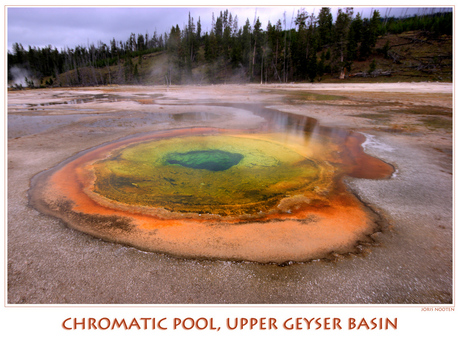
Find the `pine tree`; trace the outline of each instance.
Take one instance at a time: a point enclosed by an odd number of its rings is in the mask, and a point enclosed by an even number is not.
[[[345,77],[345,69],[348,62],[346,52],[347,41],[348,37],[351,20],[353,13],[353,8],[346,8],[345,13],[342,9],[338,9],[337,17],[336,22],[334,29],[334,35],[335,55],[334,62],[337,70],[340,74],[339,78],[342,79]]]
[[[351,23],[348,35],[347,52],[347,59],[349,63],[357,59],[358,48],[358,44],[361,40],[362,33],[363,27],[363,22],[359,13],[358,13]]]
[[[316,51],[312,51],[309,56],[308,59],[308,79],[312,82],[314,82],[318,72],[318,68],[317,61]]]
[[[324,50],[321,54],[320,60],[317,67],[317,75],[319,79],[320,82],[322,78],[325,73],[326,69],[325,64],[326,56],[324,52]]]
[[[332,37],[333,20],[332,15],[330,11],[330,8],[324,7],[320,10],[318,17],[318,22],[319,42],[319,46],[322,47],[331,43]]]
[[[133,73],[133,77],[135,82],[139,82],[139,77],[138,64],[135,64]]]
[[[261,26],[261,23],[258,16],[257,19],[254,25],[253,32],[252,37],[253,35],[253,42],[252,63],[251,76],[254,80],[255,72],[259,73],[260,68],[262,67],[261,64],[262,54],[263,38]]]

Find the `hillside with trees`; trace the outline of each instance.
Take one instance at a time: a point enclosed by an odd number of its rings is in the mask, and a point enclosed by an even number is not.
[[[108,44],[101,42],[59,50],[51,46],[40,48],[30,46],[26,49],[19,43],[14,43],[12,51],[8,51],[8,80],[12,87],[31,86],[95,86],[113,84],[205,84],[250,82],[267,83],[346,81],[423,80],[452,81],[452,33],[453,21],[452,12],[432,13],[426,15],[401,18],[382,18],[378,11],[374,11],[369,18],[363,18],[351,8],[338,9],[334,21],[330,8],[323,7],[317,16],[302,9],[290,20],[285,15],[275,23],[269,23],[264,29],[258,17],[252,24],[247,18],[242,27],[237,16],[233,16],[229,10],[221,11],[217,17],[212,14],[212,30],[203,33],[200,18],[196,20],[189,14],[188,23],[182,27],[172,25],[170,32],[152,35],[131,33],[126,41],[111,40]]]

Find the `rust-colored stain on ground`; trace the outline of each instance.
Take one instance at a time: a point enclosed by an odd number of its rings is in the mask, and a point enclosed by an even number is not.
[[[30,192],[31,203],[41,211],[58,217],[74,228],[101,238],[130,245],[145,250],[166,253],[183,257],[271,262],[302,261],[324,257],[332,252],[344,253],[353,251],[360,241],[365,241],[376,229],[377,216],[346,189],[342,181],[344,176],[374,179],[389,178],[394,170],[392,166],[364,153],[361,145],[365,139],[362,135],[344,130],[321,127],[313,120],[304,118],[281,126],[266,126],[258,131],[228,130],[209,128],[190,128],[154,132],[121,140],[89,150],[36,177]],[[273,123],[277,121],[273,115],[266,120]]]

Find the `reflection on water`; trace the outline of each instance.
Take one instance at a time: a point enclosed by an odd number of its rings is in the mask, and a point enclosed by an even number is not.
[[[116,102],[129,100],[129,98],[125,98],[115,95],[99,94],[101,95],[95,95],[87,97],[78,98],[74,98],[62,101],[57,101],[40,103],[36,104],[28,104],[28,103],[20,105],[16,105],[16,107],[23,107],[29,110],[43,110],[51,106],[79,105],[81,104],[99,102],[97,103],[110,102]]]
[[[207,150],[195,150],[184,153],[172,153],[167,156],[166,162],[171,165],[179,165],[187,168],[207,170],[213,172],[224,171],[238,164],[244,156],[242,154],[226,152],[226,151],[215,149],[211,149]]]
[[[167,114],[168,118],[172,118],[175,121],[180,122],[187,121],[191,121],[206,122],[217,118],[218,116],[217,114],[206,112],[184,112],[186,113],[171,114]]]
[[[66,94],[64,94],[53,96],[59,99],[50,102],[34,103],[8,104],[9,109],[19,110],[23,109],[31,111],[43,111],[59,105],[59,110],[63,110],[66,111],[70,110],[87,111],[91,111],[91,109],[76,108],[74,107],[82,104],[93,103],[109,103],[116,102],[133,101],[132,97],[126,97],[117,95],[107,94],[97,94],[89,96],[66,99]],[[157,97],[153,95],[152,98]]]
[[[148,112],[142,113],[125,111],[121,113],[90,113],[97,111],[93,108],[83,109],[78,107],[76,108],[69,108],[59,109],[60,112],[73,112],[68,114],[57,114],[49,115],[42,113],[20,111],[8,113],[8,138],[15,138],[23,136],[45,132],[53,129],[60,128],[73,123],[78,122],[84,127],[93,128],[105,128],[133,126],[137,125],[141,126],[165,123],[173,125],[177,123],[188,123],[192,124],[196,122],[201,125],[204,122],[210,122],[219,118],[217,114],[205,112],[188,112],[176,114],[153,112]],[[44,105],[40,110],[46,110],[48,106]],[[73,113],[76,111],[80,113]]]
[[[63,127],[78,121],[84,118],[92,117],[96,118],[99,116],[95,114],[80,114],[58,115],[53,115],[21,114],[14,114],[8,113],[8,138],[15,138],[33,134],[41,133],[49,130]]]
[[[316,120],[303,116],[289,114],[259,106],[238,104],[233,106],[249,116],[257,115],[265,119],[258,129],[220,129],[202,127],[219,115],[219,106],[213,114],[197,111],[188,111],[181,114],[164,115],[150,114],[153,119],[189,121],[194,127],[153,132],[124,139],[84,152],[35,178],[30,193],[31,203],[43,212],[58,216],[73,227],[106,239],[129,244],[146,250],[164,252],[180,256],[248,260],[264,262],[283,262],[289,260],[305,260],[324,256],[331,252],[348,252],[354,250],[358,242],[376,230],[378,218],[345,188],[342,180],[344,176],[378,179],[389,178],[394,170],[392,166],[363,152],[362,144],[365,139],[363,135],[342,129],[320,126]]]

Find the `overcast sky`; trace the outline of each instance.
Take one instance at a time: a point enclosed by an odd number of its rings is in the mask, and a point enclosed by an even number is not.
[[[173,25],[178,25],[182,29],[188,21],[189,12],[196,22],[200,16],[203,31],[209,31],[211,27],[212,12],[216,17],[227,8],[233,16],[237,15],[239,28],[243,26],[248,18],[252,26],[256,15],[260,20],[265,31],[269,20],[273,25],[286,14],[287,27],[289,27],[298,10],[304,8],[309,13],[318,13],[322,5],[314,7],[302,6],[285,6],[275,5],[256,7],[252,6],[242,7],[183,7],[179,6],[171,7],[72,7],[68,6],[60,7],[7,7],[7,28],[8,50],[16,42],[22,44],[26,50],[29,46],[44,47],[50,45],[59,49],[67,47],[72,48],[78,45],[86,46],[92,43],[96,45],[100,41],[107,44],[114,38],[118,41],[126,41],[131,33],[152,35],[155,31],[159,34],[168,33]],[[408,12],[406,7],[395,7],[391,8],[377,8],[382,16],[399,16],[408,13],[422,13],[427,8],[410,8]],[[355,13],[360,12],[364,17],[368,17],[373,7],[354,7]],[[335,17],[338,7],[328,6]]]

